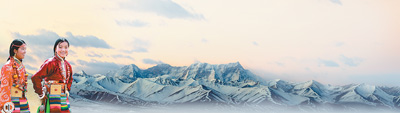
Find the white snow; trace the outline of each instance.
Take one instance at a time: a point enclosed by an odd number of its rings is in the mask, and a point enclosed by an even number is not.
[[[267,103],[276,106],[302,106],[306,105],[305,109],[314,109],[314,104],[340,104],[347,103],[369,105],[373,106],[382,105],[392,109],[394,105],[393,100],[395,96],[388,94],[377,87],[365,84],[342,86],[337,86],[325,85],[313,80],[301,83],[293,83],[278,79],[266,82],[258,78],[254,75],[247,71],[238,63],[214,65],[203,63],[198,63],[185,67],[173,67],[165,64],[159,65],[147,70],[141,70],[134,65],[128,65],[119,70],[112,71],[106,75],[97,74],[95,75],[87,75],[83,72],[78,72],[74,79],[73,87],[71,93],[76,94],[83,91],[96,91],[107,92],[107,94],[117,95],[116,99],[121,103],[125,102],[124,98],[137,99],[141,101],[165,104],[176,104],[198,102],[214,102],[223,103],[229,105],[240,105],[245,104],[257,105],[261,103]],[[132,112],[138,112],[133,109]]]
[[[356,87],[355,91],[360,95],[365,98],[367,98],[373,94],[375,90],[375,86],[363,84],[361,84],[357,87]]]

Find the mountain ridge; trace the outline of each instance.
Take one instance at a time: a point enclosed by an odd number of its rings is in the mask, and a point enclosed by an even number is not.
[[[113,103],[140,105],[147,103],[164,104],[195,103],[207,103],[238,104],[264,104],[282,106],[306,106],[317,109],[320,106],[332,106],[347,109],[357,108],[359,106],[370,106],[385,109],[400,110],[400,92],[399,88],[391,87],[376,86],[364,84],[353,84],[341,86],[336,86],[326,85],[314,80],[298,83],[288,82],[280,79],[267,81],[243,68],[239,62],[234,63],[222,64],[195,63],[189,66],[175,67],[168,64],[160,64],[144,70],[139,69],[135,64],[127,65],[118,70],[111,71],[105,75],[98,74],[92,75],[88,75],[83,71],[73,74],[74,82],[71,94],[75,96],[97,101],[107,101]],[[124,98],[122,100],[116,97]]]

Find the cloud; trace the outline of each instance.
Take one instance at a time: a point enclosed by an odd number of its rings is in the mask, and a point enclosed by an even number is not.
[[[12,35],[13,38],[16,39],[23,39],[27,44],[28,45],[34,45],[45,46],[49,46],[53,45],[56,40],[56,39],[60,38],[60,36],[54,32],[44,30],[40,30],[38,35],[21,35],[21,34],[17,32],[13,32]]]
[[[38,70],[40,68],[36,68],[27,64],[25,64],[23,65],[27,68],[25,69],[32,70]]]
[[[355,67],[359,65],[360,65],[360,64],[363,60],[363,59],[355,57],[354,58],[350,58],[343,55],[341,55],[340,58],[341,61],[345,64],[349,66]]]
[[[72,45],[82,47],[88,47],[103,48],[110,49],[111,47],[103,40],[91,35],[86,36],[82,36],[78,35],[74,36],[71,32],[68,32],[66,33],[67,37],[66,37],[71,44]]]
[[[156,61],[152,59],[143,59],[143,61],[142,59],[143,63],[148,64],[165,64],[161,61]]]
[[[30,62],[28,63],[33,63],[38,62],[43,63],[46,59],[51,57],[54,56],[53,47],[49,46],[39,45],[32,44],[28,44],[27,47],[29,49],[33,51],[31,51],[26,53],[25,61]],[[71,54],[70,52],[69,54]]]
[[[163,16],[169,18],[189,18],[200,19],[204,19],[203,15],[190,13],[190,12],[184,9],[183,7],[171,0],[130,0],[132,1],[123,2],[119,4],[120,7],[124,9],[126,9],[138,11],[149,12],[154,13],[160,16]]]
[[[342,4],[340,0],[330,0],[331,2],[339,5],[343,5]]]
[[[258,46],[258,43],[254,41],[251,43],[256,46]]]
[[[148,23],[138,20],[129,21],[125,20],[120,20],[122,21],[119,20],[117,20],[115,21],[117,25],[124,26],[139,27],[144,27],[148,25]]]
[[[333,61],[329,60],[325,60],[319,59],[319,63],[322,64],[327,67],[339,67],[339,64]]]
[[[28,53],[25,55],[25,59],[24,57],[23,62],[36,62],[39,60],[33,57],[35,57],[35,56]]]
[[[57,33],[50,31],[44,30],[40,30],[38,35],[21,35],[20,33],[16,32],[12,33],[13,38],[19,38],[25,40],[26,43],[27,41],[27,44],[35,45],[48,46],[54,46],[55,41],[59,38],[66,38],[72,46],[82,47],[86,47],[105,48],[111,48],[105,41],[94,36],[89,35],[87,36],[74,35],[70,32],[66,32],[67,37],[62,37],[57,34]]]
[[[279,62],[275,62],[275,64],[282,67],[285,66],[283,63]]]
[[[68,53],[71,54],[76,54],[76,52],[72,50],[69,50]]]
[[[112,57],[116,59],[121,58],[125,58],[133,60],[136,60],[134,58],[130,56],[122,55],[118,54],[120,55],[112,55]]]
[[[208,42],[208,40],[204,38],[202,38],[201,42],[206,43]]]
[[[3,59],[4,58],[8,58],[9,56],[9,50],[7,49],[8,50],[1,51],[0,54],[0,58],[2,58]],[[1,59],[0,59],[0,60],[1,60]]]
[[[136,47],[132,50],[130,51],[132,52],[148,52],[147,48],[141,47]]]
[[[93,52],[89,52],[87,55],[87,56],[92,57],[96,57],[100,58],[103,57],[103,54],[100,53],[100,54]]]
[[[90,61],[77,60],[77,62],[73,62],[82,65],[80,66],[75,67],[74,73],[75,72],[77,72],[83,70],[88,73],[93,74],[104,74],[108,72],[109,71],[117,69],[121,67],[122,65],[111,62],[104,62],[93,60],[89,62]]]
[[[75,65],[75,62],[74,61],[70,61],[68,62],[72,65]]]
[[[131,50],[121,50],[124,52],[129,54],[135,52],[139,52],[137,53],[144,52],[148,52],[148,49],[147,49],[150,45],[150,43],[148,41],[136,38],[135,39],[132,43],[131,45],[133,45],[133,49]]]
[[[344,42],[338,42],[334,45],[337,47],[340,47],[344,45]]]

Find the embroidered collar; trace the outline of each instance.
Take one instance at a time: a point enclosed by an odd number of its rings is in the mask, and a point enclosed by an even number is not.
[[[59,60],[64,61],[64,59],[57,54],[56,53],[56,58]]]
[[[20,65],[21,65],[21,61],[14,56],[13,57],[14,61],[18,63]]]

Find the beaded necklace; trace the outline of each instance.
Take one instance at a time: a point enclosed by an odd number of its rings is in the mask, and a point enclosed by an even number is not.
[[[62,75],[63,79],[63,83],[67,83],[68,80],[70,76],[67,75],[71,72],[70,71],[69,66],[66,66],[65,64],[65,60],[62,58],[57,54],[56,58],[57,56],[60,60],[61,58],[61,63],[59,69],[60,67],[60,71]]]
[[[15,72],[12,78],[13,78],[13,84],[12,86],[17,88],[23,91],[27,91],[27,78],[28,74],[26,74],[26,71],[24,66],[21,61],[14,56],[13,59],[14,62],[12,62],[13,66],[13,68],[15,71]],[[24,73],[22,77],[18,71],[19,70],[23,69],[24,69]],[[17,65],[16,63],[20,64],[21,66],[20,65],[17,69]],[[20,80],[22,79],[25,81]],[[24,75],[26,75],[24,76],[23,76]],[[22,78],[23,77],[25,78]]]

